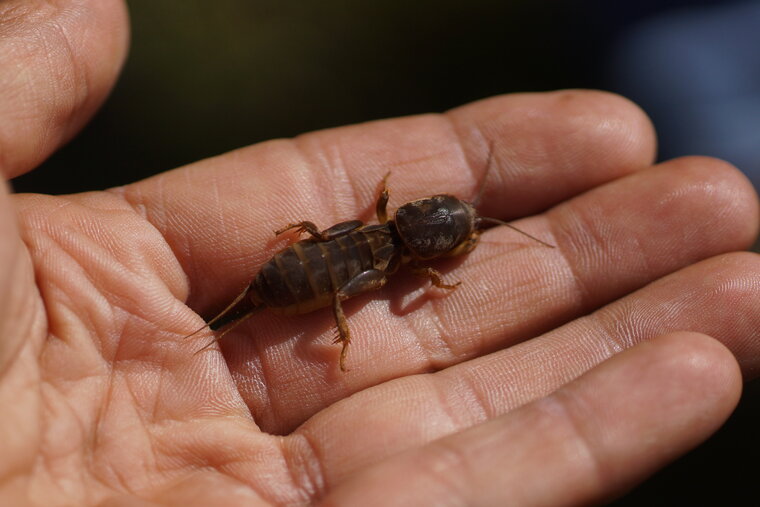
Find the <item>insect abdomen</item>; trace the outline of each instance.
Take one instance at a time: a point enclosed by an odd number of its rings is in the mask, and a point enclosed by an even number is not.
[[[376,226],[371,226],[366,232],[360,229],[328,241],[308,240],[298,241],[275,255],[268,262],[264,264],[252,283],[251,296],[255,304],[262,304],[281,314],[301,314],[330,305],[334,294],[345,284],[360,273],[369,269],[386,269],[388,262],[384,253],[393,246],[388,228],[380,229]]]

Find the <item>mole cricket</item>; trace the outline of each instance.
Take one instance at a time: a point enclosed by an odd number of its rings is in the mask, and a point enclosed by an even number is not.
[[[392,220],[388,216],[387,205],[389,197],[387,182],[390,172],[385,175],[375,208],[378,224],[368,226],[358,219],[342,222],[320,231],[311,221],[291,223],[276,231],[275,236],[294,229],[299,233],[308,233],[311,237],[293,243],[277,253],[263,265],[250,284],[223,310],[186,339],[208,326],[213,330],[228,326],[221,334],[195,353],[201,352],[221,339],[224,334],[259,310],[266,308],[278,315],[296,315],[331,306],[337,326],[337,336],[333,343],[342,343],[339,364],[341,371],[346,371],[345,359],[352,336],[341,303],[346,299],[383,287],[389,275],[395,274],[401,265],[408,266],[413,274],[429,279],[435,287],[453,290],[461,283],[448,284],[443,282],[439,272],[424,264],[430,260],[467,254],[476,247],[485,224],[496,224],[506,226],[548,247],[553,246],[499,219],[479,216],[476,209],[484,190],[491,157],[490,151],[484,178],[474,200],[470,203],[448,194],[440,194],[408,202],[397,208]]]

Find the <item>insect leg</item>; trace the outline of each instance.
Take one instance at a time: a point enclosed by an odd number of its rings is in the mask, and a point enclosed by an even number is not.
[[[333,309],[338,331],[338,336],[334,342],[335,343],[342,342],[342,347],[339,364],[341,371],[346,372],[345,359],[348,346],[351,340],[350,332],[346,318],[342,308],[341,301],[346,298],[339,293],[336,293],[333,300]]]
[[[429,267],[412,266],[411,269],[413,274],[420,277],[428,278],[435,287],[451,290],[455,289],[462,283],[459,281],[454,284],[445,284],[441,279],[441,273],[434,269]]]
[[[345,365],[345,360],[348,346],[351,340],[350,332],[346,318],[342,308],[341,302],[346,299],[371,290],[375,290],[380,288],[386,283],[387,279],[384,272],[376,269],[371,269],[363,272],[354,277],[341,287],[335,294],[333,298],[333,310],[338,332],[338,336],[333,343],[342,343],[342,348],[340,358],[340,367],[341,371],[347,371]]]
[[[456,247],[453,250],[446,254],[447,257],[452,257],[469,253],[476,247],[480,239],[481,231],[475,230],[466,241],[464,241]]]
[[[378,197],[376,204],[376,212],[377,218],[380,224],[384,224],[388,221],[387,210],[387,205],[389,198],[389,191],[387,187],[387,181],[390,175],[390,172],[387,172],[382,181],[382,188]]]
[[[364,225],[362,221],[358,220],[352,220],[339,223],[323,231],[319,231],[314,223],[307,221],[289,224],[282,228],[275,231],[276,236],[292,229],[297,229],[297,233],[307,232],[315,239],[322,241],[327,241],[346,234]]]

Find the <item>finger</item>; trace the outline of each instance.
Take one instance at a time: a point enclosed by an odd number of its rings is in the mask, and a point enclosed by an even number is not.
[[[543,216],[521,222],[521,226],[540,237],[553,232],[557,250],[540,246],[514,247],[516,241],[529,244],[530,240],[516,239],[510,230],[494,230],[485,235],[481,246],[446,276],[464,281],[456,292],[437,297],[431,289],[400,280],[378,300],[345,303],[354,338],[349,357],[350,372],[334,381],[328,370],[337,352],[326,337],[334,326],[330,315],[316,314],[289,319],[259,314],[253,327],[244,327],[225,342],[228,360],[239,386],[257,421],[269,431],[287,432],[327,405],[364,387],[407,374],[435,370],[526,340],[631,292],[660,277],[700,259],[749,246],[757,230],[757,208],[752,187],[740,173],[720,161],[693,158],[678,160],[620,179],[571,200]],[[298,340],[282,340],[278,336],[297,336]]]
[[[272,232],[287,223],[308,219],[323,228],[343,220],[358,218],[370,220],[381,179],[391,169],[391,209],[410,199],[445,192],[472,198],[484,177],[491,143],[494,147],[483,205],[484,212],[497,214],[494,202],[500,203],[498,215],[504,218],[533,213],[600,184],[650,165],[654,152],[654,135],[647,117],[629,101],[607,93],[574,91],[543,94],[522,94],[483,100],[441,115],[429,115],[376,122],[307,134],[292,142],[280,141],[265,143],[207,160],[118,190],[162,232],[189,277],[193,292],[187,304],[203,313],[225,307],[222,303],[235,297],[272,253],[287,243],[288,238],[275,239]]]
[[[737,403],[741,390],[741,377],[732,355],[716,341],[697,333],[680,333],[663,337],[618,355],[557,392],[507,415],[392,458],[354,475],[341,485],[340,478],[327,478],[325,487],[340,484],[324,499],[332,505],[387,505],[454,503],[481,505],[575,505],[599,502],[621,494],[656,470],[705,439],[723,423]]]
[[[3,120],[0,130],[0,171],[7,177],[12,177],[32,169],[75,134],[93,114],[112,86],[126,53],[128,32],[126,9],[121,0],[101,0],[41,2],[29,2],[25,0],[11,0],[0,3],[0,116]]]
[[[746,375],[756,376],[760,347],[756,339],[760,323],[756,303],[760,294],[760,255],[744,253],[721,256],[707,260],[668,276],[587,316],[520,345],[456,365],[434,374],[406,377],[363,391],[320,412],[296,431],[309,445],[309,452],[320,457],[321,465],[341,477],[371,463],[500,416],[549,394],[620,351],[661,335],[685,329],[714,336],[733,352]]]

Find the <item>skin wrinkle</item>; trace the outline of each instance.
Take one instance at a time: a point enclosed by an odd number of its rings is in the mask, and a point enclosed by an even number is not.
[[[111,473],[107,478],[102,471],[102,467],[97,465],[99,460],[96,455],[104,445],[101,442],[104,434],[103,425],[109,411],[111,402],[113,398],[114,387],[117,373],[112,365],[107,381],[107,385],[100,404],[100,409],[92,425],[92,429],[93,441],[88,453],[90,469],[98,481],[111,487],[114,486],[112,478],[114,467],[110,464],[109,460],[105,460],[107,465],[107,472]],[[120,477],[116,473],[117,485],[120,486],[122,491],[128,491],[126,484],[122,482]]]
[[[564,224],[560,224],[556,218],[552,221],[551,216],[547,222],[555,225],[552,230],[561,229],[560,235],[563,240],[567,240],[569,246],[567,250],[570,250],[577,254],[581,254],[585,252],[599,252],[604,250],[587,246],[590,238],[596,247],[603,243],[602,239],[596,236],[594,227],[588,223],[586,217],[578,213],[572,213],[573,225],[571,230]],[[559,259],[563,261],[564,271],[572,277],[577,308],[583,313],[588,309],[593,307],[594,300],[593,293],[581,273],[580,267],[570,260],[574,258],[582,259],[586,257],[593,258],[593,256],[575,255],[568,255],[562,245],[565,241],[557,241],[560,236],[553,235],[554,243],[561,254]],[[583,231],[580,235],[577,231]],[[580,236],[581,240],[577,240]]]
[[[480,321],[475,314],[477,310],[470,311],[473,305],[470,294],[460,287],[457,291],[461,292],[457,298],[452,298],[453,294],[444,294],[442,299],[433,301],[431,305],[438,331],[437,335],[439,343],[438,351],[432,351],[427,359],[431,367],[438,370],[446,367],[446,358],[454,358],[457,362],[466,360],[476,354],[484,348],[481,331]],[[462,339],[456,339],[456,325],[452,320],[459,321],[459,315],[469,315],[475,318],[473,325],[467,329],[467,340],[468,346],[461,346]],[[446,313],[450,315],[449,319],[443,318]],[[426,290],[435,290],[432,286]],[[478,345],[474,345],[477,340]]]
[[[231,226],[229,233],[234,239],[234,244],[244,244],[244,239],[242,236],[243,232],[240,227],[235,226]],[[241,175],[238,178],[239,171],[237,166],[235,166],[234,171],[236,173],[234,177],[235,180],[243,180],[245,176]],[[247,258],[247,253],[242,256]],[[215,190],[218,191],[218,184]],[[221,220],[224,224],[223,216]]]
[[[74,422],[79,431],[79,436],[78,440],[84,443],[88,443],[88,434],[87,427],[89,427],[89,423],[85,421],[77,408],[68,400],[63,398],[62,404],[57,406],[56,411],[56,421],[61,419],[59,412],[64,408],[67,410],[68,419]],[[62,389],[58,388],[54,381],[42,380],[40,393],[42,398],[52,399],[54,397],[44,388],[47,388],[55,394],[62,393]],[[79,445],[64,454],[57,454],[45,453],[46,461],[50,461],[57,459],[65,458],[75,453],[79,449]],[[40,433],[47,435],[50,433],[50,425]],[[47,420],[48,413],[45,413],[45,420]]]
[[[592,473],[586,475],[590,481],[595,481],[595,485],[587,488],[591,490],[603,490],[603,485],[611,483],[610,477],[605,472],[606,466],[600,461],[600,457],[594,450],[593,439],[588,434],[584,425],[583,415],[575,412],[586,403],[573,392],[574,388],[560,390],[536,402],[535,406],[544,416],[558,423],[549,425],[569,430],[570,437],[563,440],[571,440],[577,450],[574,456],[585,458],[585,469]],[[583,465],[574,460],[576,467]]]
[[[178,256],[174,249],[174,244],[166,241],[166,222],[162,216],[149,218],[147,210],[142,198],[142,194],[138,186],[136,190],[132,189],[128,193],[125,187],[119,187],[105,191],[116,196],[140,219],[139,222],[140,227],[146,226],[157,234],[144,233],[144,236],[150,236],[154,242],[156,237],[161,238],[162,244],[156,250],[166,250],[172,253],[178,269],[182,274],[183,279],[183,283],[179,293],[174,290],[173,286],[166,285],[166,287],[173,296],[180,301],[185,301],[189,293],[189,275],[184,272],[181,263],[177,262]],[[151,207],[151,210],[164,210],[162,206]],[[164,188],[161,183],[158,188]],[[194,259],[190,255],[188,259]],[[133,201],[132,195],[136,197]],[[163,178],[158,180],[162,182]]]
[[[465,401],[468,413],[474,414],[473,420],[475,424],[489,420],[498,415],[496,408],[497,404],[496,400],[501,400],[507,405],[512,407],[517,405],[515,398],[514,385],[503,384],[487,373],[483,374],[481,368],[469,368],[461,364],[449,369],[434,373],[434,380],[439,379],[450,387],[452,392]],[[516,381],[521,379],[521,371],[513,365],[514,361],[509,358],[505,358],[498,363],[501,370],[510,372],[508,376]],[[496,357],[492,354],[483,357],[483,363],[493,362]]]
[[[13,34],[13,29],[18,30],[18,26],[23,26],[23,24],[18,21],[24,20],[30,11],[35,12],[29,8],[24,2],[16,2],[6,2],[0,3],[0,35],[7,37]]]
[[[129,377],[125,375],[125,389],[127,393],[133,400],[133,406],[137,408],[134,412],[137,416],[143,429],[144,436],[149,446],[149,452],[146,454],[141,452],[141,456],[146,456],[150,458],[148,463],[143,462],[146,467],[144,474],[146,478],[150,476],[150,469],[158,470],[158,453],[157,453],[153,435],[151,428],[152,424],[149,424],[145,414],[141,413],[141,404],[138,396],[136,396],[129,383]],[[163,382],[163,378],[165,374],[165,370],[159,368],[159,380],[155,390],[156,394],[155,398],[157,401],[160,396],[161,388]],[[147,482],[151,482],[148,478]]]
[[[50,452],[58,449],[54,447],[46,447],[40,446],[39,462],[35,464],[35,472],[42,470],[46,473],[48,480],[56,485],[63,493],[72,494],[72,491],[68,491],[65,484],[71,482],[69,476],[63,477],[53,470],[60,468],[54,464],[71,457],[84,459],[83,455],[77,454],[78,448],[73,448],[65,454],[54,453]],[[85,425],[75,410],[68,401],[64,400],[63,405],[56,405],[55,423],[51,422],[50,410],[41,409],[41,424],[39,441],[42,442],[48,439],[54,424],[60,425],[61,416],[60,411],[64,408],[68,413],[63,415],[66,421],[72,421],[80,428],[80,439],[83,444],[88,440],[84,436],[88,433],[84,430]],[[57,387],[51,382],[46,382],[40,387],[49,386],[53,391],[58,392]],[[40,399],[50,397],[48,392],[40,389]],[[73,494],[81,496],[81,492]]]
[[[26,483],[25,493],[24,497],[30,499],[34,499],[36,487],[37,487],[42,483],[46,486],[54,481],[53,479],[54,475],[48,466],[44,453],[39,452],[35,454],[35,462],[33,466],[34,474],[30,474],[29,478],[25,481]],[[42,475],[43,479],[40,479],[40,475]],[[40,418],[41,422],[44,419]]]
[[[626,245],[625,256],[634,257],[643,265],[643,269],[637,265],[637,271],[649,273],[656,273],[659,271],[652,262],[643,245],[640,237],[635,234],[629,234],[626,239],[629,241]],[[635,255],[631,255],[635,252]]]
[[[326,147],[322,140],[321,136],[316,136],[316,152],[306,151],[303,140],[312,138],[296,137],[292,142],[307,173],[310,177],[305,183],[312,192],[307,202],[313,203],[323,201],[318,197],[323,195],[342,196],[338,189],[347,186],[351,194],[349,208],[358,209],[359,199],[355,183],[349,176],[344,157],[338,144],[334,144],[332,149]],[[328,200],[330,204],[330,214],[333,224],[343,220],[344,215],[341,204],[344,199],[337,198]],[[315,157],[321,167],[317,167],[311,162]],[[319,222],[318,227],[324,229],[329,226]],[[345,213],[345,220],[349,220],[348,213]],[[297,218],[295,221],[310,218]]]
[[[122,485],[123,491],[139,496],[139,493],[150,489],[150,484],[155,480],[150,478],[154,472],[160,472],[162,476],[173,475],[172,473],[187,467],[186,463],[174,468],[160,466],[159,453],[156,448],[162,444],[156,442],[156,436],[154,436],[154,428],[164,426],[170,423],[183,423],[183,421],[171,418],[164,419],[157,422],[148,423],[138,409],[134,411],[140,421],[143,431],[144,438],[150,444],[150,452],[146,455],[152,459],[145,461],[143,453],[138,454],[141,464],[145,467],[143,475],[138,484],[130,486],[130,480],[123,478],[119,466],[113,465],[109,460],[105,460],[111,470]],[[139,408],[140,406],[134,393],[129,386],[128,377],[126,374],[124,378],[126,392],[130,395],[135,402],[133,405]],[[106,477],[98,477],[97,479],[102,483],[112,487],[111,481]],[[209,470],[216,468],[209,466]]]
[[[298,497],[313,501],[323,498],[327,491],[327,478],[324,461],[310,435],[308,430],[304,431],[298,431],[279,440],[281,452],[286,464],[293,485]],[[291,442],[295,450],[290,453],[285,446],[286,442]],[[295,466],[296,462],[304,465],[297,470]],[[311,477],[314,472],[316,476]]]
[[[481,396],[480,390],[475,388],[470,377],[466,376],[457,377],[449,376],[446,383],[438,382],[429,377],[429,382],[443,411],[450,420],[452,430],[450,434],[478,424],[487,420],[492,417],[485,401]],[[477,413],[473,411],[473,402],[474,400]],[[462,416],[456,416],[457,412],[462,412]],[[446,391],[451,393],[448,397]]]
[[[317,221],[318,228],[324,229],[340,221],[352,219],[342,206],[344,193],[338,190],[347,186],[350,192],[348,208],[352,210],[359,210],[361,201],[357,187],[357,183],[350,175],[339,145],[335,144],[333,149],[326,147],[321,135],[307,135],[295,137],[291,142],[305,169],[301,174],[308,177],[303,180],[303,184],[308,191],[306,198],[303,202],[308,202],[311,207],[318,202],[321,208],[325,201],[319,196],[338,196],[342,198],[328,199],[329,211],[319,210],[314,217],[297,217],[292,221],[305,220]],[[325,216],[329,218],[330,224],[324,225]],[[314,167],[313,159],[315,158],[320,166]],[[315,149],[311,150],[312,144],[316,145]]]
[[[630,326],[625,322],[614,322],[610,319],[609,326],[601,325],[598,330],[599,338],[596,343],[596,347],[602,347],[603,350],[599,351],[595,348],[588,351],[588,356],[594,358],[589,368],[606,360],[635,344],[633,343],[627,343],[625,337],[633,334]],[[588,322],[592,325],[595,322],[601,322],[603,318],[596,313],[575,320],[579,322],[583,321]]]
[[[415,341],[418,345],[418,350],[424,353],[425,352],[421,345],[422,345],[422,341],[418,335],[417,326],[414,325],[413,319],[406,319],[401,323],[404,329],[404,330],[398,334],[399,341],[404,342],[404,337],[410,334],[413,336]],[[428,354],[424,354],[423,361],[428,361]]]
[[[266,498],[273,504],[279,503],[274,495],[280,495],[281,488],[276,487],[274,492],[269,484],[260,483],[267,479],[250,474],[251,462],[256,460],[279,447],[277,443],[268,441],[266,445],[259,445],[251,450],[258,456],[251,457],[250,452],[244,452],[250,447],[244,447],[238,450],[239,445],[232,442],[225,443],[224,447],[215,449],[217,452],[211,453],[206,447],[192,451],[189,443],[185,443],[175,451],[175,455],[179,456],[180,460],[185,463],[184,467],[191,467],[193,471],[213,471],[224,477],[232,479],[244,485],[258,496]],[[274,471],[278,477],[283,473],[288,474],[287,470],[278,468]],[[237,450],[230,456],[233,445]],[[282,459],[282,455],[278,453],[277,457]],[[234,465],[243,465],[242,468]],[[271,473],[266,477],[272,477]],[[283,462],[283,467],[287,466]]]
[[[124,321],[120,330],[113,328],[103,335],[112,336],[117,348],[112,357],[116,358],[121,341],[116,337],[122,335],[126,322],[124,318],[115,318],[116,310],[122,310],[126,319],[130,316],[139,318],[147,323],[145,319],[127,310],[117,302],[120,298],[117,294],[102,288],[102,284],[98,284],[96,280],[80,261],[78,257],[62,244],[54,239],[48,238],[60,249],[55,252],[57,258],[63,254],[70,261],[80,268],[80,274],[85,275],[79,278],[80,282],[87,280],[89,284],[88,288],[78,287],[77,292],[85,292],[97,298],[99,302],[98,309],[94,310],[88,305],[85,314],[87,320],[82,320],[81,311],[77,310],[78,298],[72,296],[63,290],[64,284],[56,284],[57,292],[57,297],[51,298],[58,305],[66,304],[58,298],[65,294],[68,302],[66,306],[69,310],[71,315],[78,319],[83,327],[96,330],[101,327],[99,321],[105,320],[97,317],[105,317],[104,312],[105,308],[110,318],[104,319],[113,324]],[[101,340],[92,343],[109,366],[112,361],[106,360],[105,347],[105,342]],[[48,320],[51,334],[60,338],[61,333],[54,333],[55,326],[48,313]],[[64,327],[70,327],[70,323]]]
[[[447,399],[441,388],[440,383],[430,381],[430,377],[426,377],[426,383],[429,387],[428,391],[432,391],[437,407],[437,416],[444,415],[447,421],[442,421],[437,417],[437,427],[445,426],[446,430],[440,432],[444,434],[451,434],[466,426],[460,418],[456,417],[456,411],[452,405]]]
[[[481,185],[485,184],[485,177],[493,175],[493,171],[487,166],[480,170],[480,166],[487,163],[475,163],[469,159],[465,146],[469,144],[476,144],[473,142],[468,142],[468,137],[472,136],[486,146],[491,146],[496,152],[498,147],[490,141],[482,130],[476,125],[471,125],[467,132],[468,136],[461,132],[459,126],[459,122],[452,116],[451,112],[447,112],[440,116],[445,119],[451,135],[455,140],[455,145],[460,165],[465,167],[470,173],[470,178],[476,183],[475,190],[471,199],[474,199]],[[498,158],[498,153],[494,153],[491,162],[497,169],[496,173],[500,173],[500,166]],[[487,150],[476,149],[478,154]],[[490,155],[486,153],[486,161]]]
[[[55,69],[64,68],[68,70],[65,78],[60,78],[53,83],[59,95],[71,96],[64,111],[60,109],[61,103],[56,104],[59,108],[51,121],[47,124],[44,135],[40,140],[40,146],[56,144],[53,140],[53,132],[64,131],[69,119],[77,117],[78,113],[89,105],[87,100],[90,95],[90,86],[85,68],[77,65],[77,58],[66,30],[60,22],[50,21],[40,32],[42,42],[44,46],[48,65],[51,75],[56,75]],[[58,34],[55,45],[50,44],[48,38],[41,34],[46,32]],[[59,65],[53,59],[62,58],[67,61],[68,65]],[[52,125],[57,122],[61,127]],[[63,137],[69,137],[71,133]]]
[[[638,316],[635,308],[628,308],[627,302],[623,301],[621,307],[613,306],[603,309],[599,312],[586,317],[592,324],[596,324],[601,335],[598,344],[604,347],[603,355],[600,362],[610,358],[616,353],[627,349],[636,344],[632,336],[641,336],[648,339],[650,333],[646,332],[648,325],[641,325],[631,317]]]
[[[151,220],[147,205],[145,203],[140,187],[136,188],[135,195],[140,198],[135,202],[139,202],[141,213],[146,222],[157,229],[159,234],[170,251],[174,253],[175,257],[179,260],[178,250],[184,254],[184,258],[189,260],[189,267],[184,270],[182,264],[180,264],[185,280],[185,288],[182,297],[177,298],[186,303],[191,295],[190,276],[191,272],[193,275],[192,279],[197,279],[201,270],[194,254],[193,243],[186,238],[178,245],[166,239],[169,221],[165,212],[168,208],[168,204],[166,188],[166,177],[161,175],[157,181],[159,205],[152,208],[154,213],[158,212],[156,219]],[[185,186],[190,188],[191,182],[191,171],[188,170],[183,173]],[[128,194],[125,192],[125,199]]]
[[[447,327],[442,322],[440,305],[436,304],[431,304],[425,312],[425,319],[410,319],[419,325],[412,324],[411,326],[417,347],[423,354],[428,369],[438,370],[441,368],[440,361],[435,359],[436,356],[455,357],[455,354],[446,337],[449,333],[446,332]],[[436,330],[431,334],[429,330],[432,326]],[[432,290],[429,286],[425,291]]]
[[[474,414],[472,403],[466,403],[468,408],[467,412],[471,417],[468,418],[468,423],[472,425],[484,422],[494,417],[495,414],[491,407],[491,405],[487,400],[486,392],[488,388],[487,385],[482,388],[478,388],[472,375],[463,375],[461,376],[449,376],[449,383],[454,383],[455,388],[452,392],[457,392],[461,399],[475,402],[475,407],[479,413]]]
[[[82,448],[89,450],[95,448],[91,445],[95,442],[96,438],[94,432],[86,431],[90,425],[89,421],[84,421],[75,408],[70,402],[64,401],[65,405],[67,406],[73,420],[79,428],[79,433],[82,444]],[[93,461],[91,452],[85,452],[80,455],[80,460],[84,463],[91,465]],[[55,392],[60,392],[64,394],[61,390],[57,388],[54,381],[49,381],[43,380],[42,387],[47,386]],[[87,470],[93,469],[90,467],[83,466],[79,471],[80,480],[84,479]],[[48,434],[49,430],[42,429],[41,434]],[[85,381],[79,380],[72,383],[78,384]],[[45,456],[49,462],[52,458],[49,456]],[[98,375],[98,377],[102,377],[106,375]],[[86,481],[82,480],[83,484]]]
[[[442,486],[446,493],[437,492],[439,498],[446,498],[448,505],[466,505],[465,494],[467,478],[462,476],[461,473],[451,471],[466,470],[468,460],[460,448],[451,444],[445,438],[434,443],[435,455],[437,459],[423,463],[419,473],[433,480],[437,485]]]
[[[270,368],[268,358],[270,357],[265,352],[264,344],[259,340],[254,340],[254,346],[258,354],[260,367],[259,370],[260,374],[263,378],[263,389],[264,400],[256,407],[252,409],[245,403],[249,410],[253,421],[256,421],[255,411],[262,406],[266,406],[271,414],[270,418],[273,420],[282,420],[286,418],[280,415],[284,410],[280,407],[280,397],[275,395],[273,391],[277,388],[277,384],[273,380],[276,375],[276,368]],[[238,382],[233,377],[234,384],[240,391]],[[242,398],[242,393],[239,394]],[[257,426],[260,423],[256,422]]]
[[[71,323],[66,323],[68,316],[75,315],[80,324],[89,329],[96,329],[95,320],[89,304],[84,312],[77,310],[74,298],[58,284],[49,284],[41,289],[42,302],[45,309],[47,328],[46,342],[57,340],[71,347],[72,343],[63,337],[67,334],[56,331],[60,327],[70,327]],[[102,357],[102,341],[97,341],[92,344]],[[40,265],[35,271],[36,278],[40,278],[44,267]],[[56,308],[54,312],[46,302],[54,300]],[[68,252],[64,252],[68,259],[78,265],[76,260],[71,258]],[[46,292],[50,297],[45,297]],[[45,352],[43,347],[41,354]]]
[[[59,246],[60,252],[56,252],[56,256],[63,252],[80,268],[80,274],[84,275],[92,287],[97,289],[111,281],[123,282],[133,278],[141,278],[139,272],[131,270],[126,264],[115,257],[113,253],[101,247],[103,240],[95,241],[87,234],[80,234],[81,227],[61,227],[55,236],[49,236],[50,240]],[[108,293],[117,300],[131,299],[128,295],[121,295],[114,290]],[[84,262],[92,263],[99,269],[94,270],[85,268]],[[109,273],[105,274],[105,268],[109,269]]]

